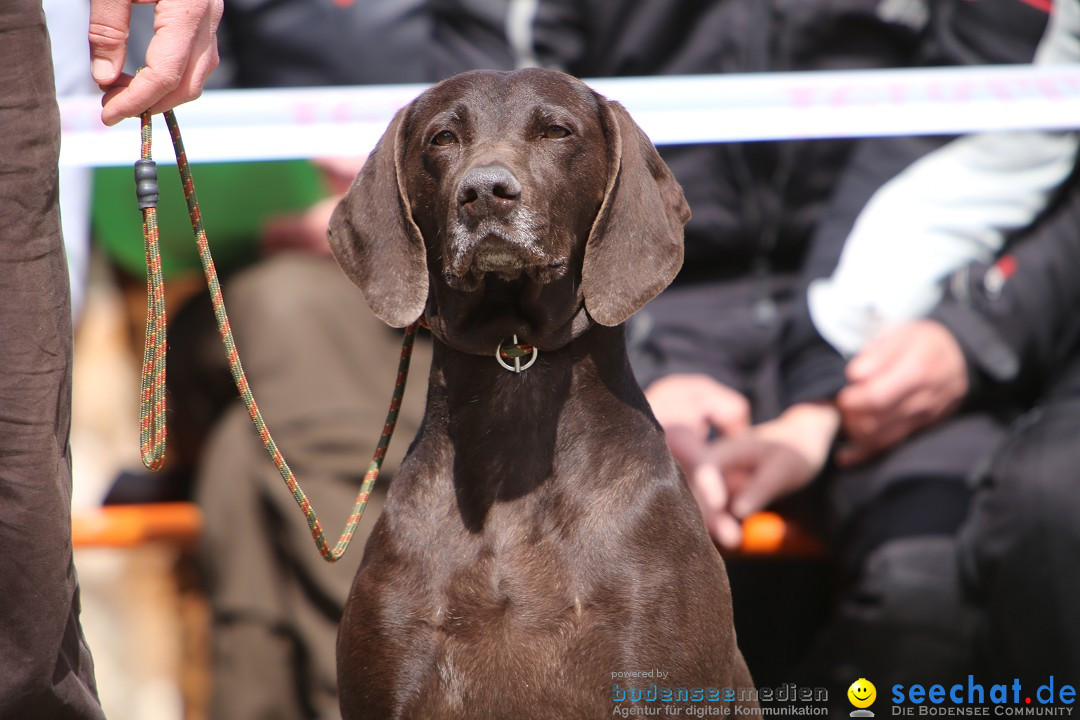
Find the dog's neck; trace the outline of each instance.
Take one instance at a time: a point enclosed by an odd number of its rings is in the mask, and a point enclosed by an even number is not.
[[[458,325],[437,311],[437,305],[430,306],[422,317],[422,323],[436,339],[446,346],[460,352],[492,358],[500,344],[505,344],[516,334],[540,352],[548,352],[565,348],[594,325],[583,303],[582,303],[562,321],[537,323],[517,322],[507,322],[505,318],[487,322],[468,321]],[[470,336],[468,340],[459,339],[464,330]]]
[[[643,395],[632,374],[627,357],[623,329],[595,325],[561,349],[542,353],[534,366],[516,375],[499,366],[492,354],[485,357],[458,351],[435,338],[425,431],[444,438],[453,454],[453,483],[465,525],[479,531],[493,503],[524,497],[587,470],[589,450],[575,448],[595,435],[588,430],[617,419],[624,412],[651,417]]]

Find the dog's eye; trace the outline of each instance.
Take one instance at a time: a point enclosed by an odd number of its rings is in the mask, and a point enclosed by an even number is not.
[[[560,139],[568,137],[572,132],[568,129],[559,125],[549,125],[544,131],[542,136],[546,139]]]
[[[445,130],[438,133],[432,138],[431,143],[440,146],[446,146],[455,144],[459,141],[457,137],[452,131]]]

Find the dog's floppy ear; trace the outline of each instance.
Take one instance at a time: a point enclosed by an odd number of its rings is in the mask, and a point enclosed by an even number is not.
[[[582,287],[586,309],[591,317],[602,325],[613,326],[623,322],[668,285],[680,269],[683,258],[683,227],[690,216],[690,211],[680,186],[647,137],[621,105],[597,96],[609,147],[609,167],[606,193],[587,242],[582,274]]]
[[[427,261],[421,233],[413,220],[409,200],[404,188],[401,165],[404,148],[404,129],[408,107],[398,111],[351,187],[332,215],[330,222],[330,243],[339,264],[352,281],[360,287],[370,308],[378,318],[393,327],[406,327],[424,312],[428,290]]]

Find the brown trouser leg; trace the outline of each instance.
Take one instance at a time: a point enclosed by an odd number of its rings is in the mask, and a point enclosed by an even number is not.
[[[0,310],[0,718],[101,718],[90,657],[78,624],[78,587],[72,560],[70,521],[71,480],[69,450],[72,338],[68,279],[59,223],[57,184],[59,126],[48,40],[39,0],[6,0],[0,4]]]

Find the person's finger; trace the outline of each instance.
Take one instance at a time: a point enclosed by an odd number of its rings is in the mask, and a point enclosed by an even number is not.
[[[845,375],[849,382],[855,383],[879,374],[895,361],[897,353],[903,348],[903,339],[900,332],[886,332],[875,337],[863,347],[857,355],[848,362],[845,368]]]
[[[709,528],[710,534],[718,545],[727,549],[737,549],[741,544],[743,532],[741,523],[730,514],[725,512],[715,518]]]
[[[91,73],[95,82],[102,87],[110,86],[119,78],[125,61],[129,34],[131,9],[131,0],[92,0],[90,7],[89,26],[89,39],[91,62]]]
[[[732,391],[716,401],[708,404],[705,408],[707,421],[723,435],[735,435],[745,431],[750,427],[751,415],[749,402],[746,398]]]
[[[194,0],[182,3],[159,0],[155,17],[155,25],[158,29],[147,48],[146,64],[134,78],[108,91],[103,99],[102,121],[109,126],[126,117],[135,116],[146,110],[156,113],[165,111],[199,96],[206,79],[218,63],[218,58],[215,29],[220,18],[220,8],[215,0]]]
[[[743,435],[738,437],[720,440],[709,447],[699,468],[699,473],[706,473],[706,469],[713,470],[723,479],[726,490],[723,509],[727,512],[747,490],[760,484],[762,467],[768,464],[767,447],[775,444],[764,442],[757,438]]]
[[[695,468],[690,477],[689,484],[701,511],[705,526],[709,534],[718,545],[727,548],[736,548],[741,542],[741,525],[727,510],[729,494],[726,485],[726,480],[716,466],[710,463],[703,463]]]
[[[689,486],[702,511],[708,525],[712,519],[725,511],[728,500],[728,494],[723,477],[719,469],[711,463],[703,463],[694,468],[689,477]]]
[[[862,386],[849,386],[841,391],[836,398],[836,405],[841,413],[842,426],[847,436],[858,443],[869,442],[878,432],[882,424],[887,407],[883,409],[878,403],[870,400],[868,395]]]
[[[781,444],[773,444],[758,466],[756,475],[753,482],[749,483],[730,501],[730,512],[734,517],[741,520],[756,512],[763,510],[781,497],[803,486],[813,479],[816,470],[803,455],[789,447]]]
[[[172,109],[178,105],[195,99],[199,97],[208,78],[219,62],[216,39],[211,38],[196,44],[191,58],[178,85],[170,92],[156,102],[151,107],[152,112],[157,113]]]
[[[676,461],[685,473],[689,474],[697,463],[706,445],[705,440],[686,425],[675,425],[665,429],[665,435],[669,449]]]
[[[112,125],[124,118],[136,116],[147,110],[154,112],[157,104],[179,87],[187,65],[179,65],[189,59],[188,49],[170,57],[155,65],[151,65],[148,52],[147,65],[115,92],[111,87],[103,99],[102,121],[107,125]]]
[[[758,473],[758,481],[746,485],[742,492],[731,501],[731,513],[735,518],[744,519],[750,515],[767,507],[778,495],[777,484],[772,479],[763,477],[764,470],[769,464],[765,464],[763,471]]]
[[[717,468],[723,474],[733,471],[743,471],[752,473],[760,459],[762,451],[767,443],[752,435],[741,435],[736,437],[720,439],[709,445],[702,457],[702,462],[706,461]]]
[[[845,367],[845,377],[849,383],[857,383],[876,374],[887,360],[887,357],[868,348],[864,348],[861,352],[849,361]]]
[[[733,497],[730,506],[731,514],[737,518],[743,519],[753,513],[763,509],[779,496],[781,487],[784,484],[780,475],[781,470],[777,468],[775,458],[767,458],[759,466],[753,482],[747,483],[738,494]]]
[[[880,376],[872,376],[864,380],[851,383],[845,387],[837,394],[836,403],[842,414],[846,413],[873,412],[888,406],[892,396],[888,382],[883,380]]]
[[[931,406],[932,394],[928,391],[916,391],[882,407],[852,410],[848,407],[844,408],[843,424],[847,437],[856,444],[869,446],[878,450],[886,448],[905,438],[908,434],[930,422],[933,416]]]
[[[697,374],[674,374],[656,380],[645,389],[645,395],[657,420],[667,430],[677,425],[689,427],[703,443],[714,429],[722,435],[734,435],[748,428],[750,419],[749,402],[742,394],[708,376]]]
[[[916,389],[911,382],[909,374],[901,367],[890,365],[881,368],[876,374],[867,376],[860,380],[851,382],[837,394],[836,405],[842,414],[860,412],[879,412],[891,408]]]

